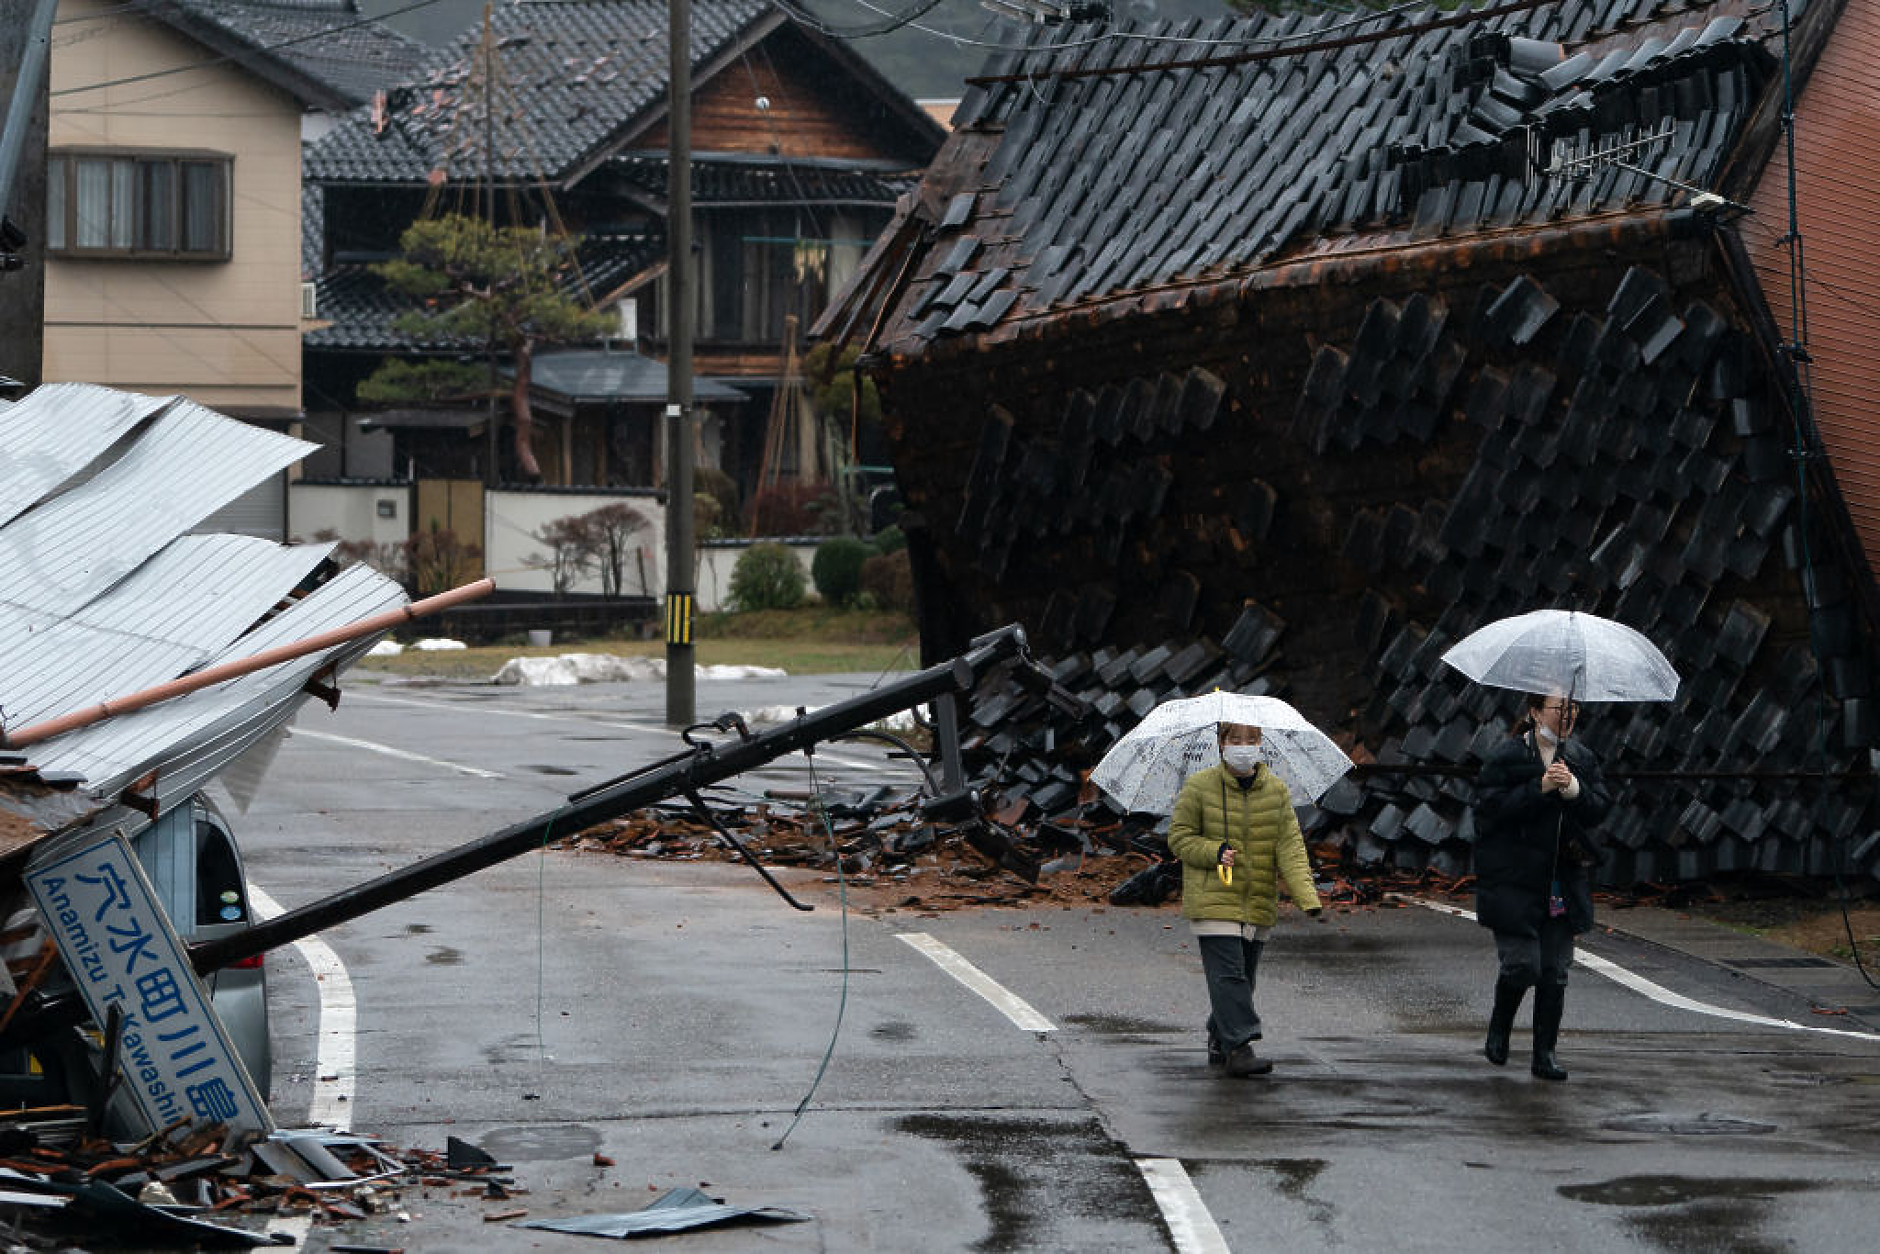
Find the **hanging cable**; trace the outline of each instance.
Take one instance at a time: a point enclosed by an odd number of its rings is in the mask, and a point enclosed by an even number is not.
[[[839,999],[835,1021],[825,1052],[808,1089],[795,1109],[790,1123],[770,1148],[779,1152],[800,1121],[827,1070],[835,1048],[846,1009],[850,982],[849,914],[844,863],[823,796],[815,763],[813,746],[805,746],[805,755],[811,779],[811,804],[821,819],[836,864],[841,910],[841,956],[842,968]]]
[[[272,43],[161,70],[52,91],[47,95],[56,97],[146,81],[214,66],[235,60],[242,56],[275,51],[365,26],[378,24],[385,19],[430,6],[440,0],[417,0],[374,17],[362,17],[353,21],[317,30]]]
[[[1806,305],[1806,262],[1799,216],[1790,10],[1787,0],[1780,0],[1782,51],[1782,123],[1786,148],[1787,233],[1778,240],[1787,247],[1789,266],[1791,337],[1782,347],[1794,371],[1795,397],[1791,407],[1793,443],[1789,453],[1797,472],[1797,530],[1801,552],[1804,602],[1812,609],[1817,603],[1817,579],[1812,552],[1808,506],[1809,463],[1822,455],[1813,420],[1812,356],[1808,349],[1808,323]],[[1845,876],[1849,860],[1848,835],[1837,838],[1839,856],[1833,870],[1836,897],[1854,965],[1869,987],[1880,988],[1862,958],[1851,920]],[[1824,775],[1828,764],[1826,708],[1828,697],[1824,679],[1821,699],[1816,702],[1815,756]]]

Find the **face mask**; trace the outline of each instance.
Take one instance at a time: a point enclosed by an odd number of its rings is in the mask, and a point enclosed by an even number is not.
[[[1252,772],[1261,760],[1259,747],[1255,745],[1224,745],[1221,750],[1222,759],[1229,769],[1238,774],[1244,775]]]

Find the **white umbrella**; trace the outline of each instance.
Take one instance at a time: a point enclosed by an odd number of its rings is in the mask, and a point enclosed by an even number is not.
[[[1448,649],[1440,659],[1476,682],[1533,694],[1567,696],[1580,702],[1667,701],[1675,698],[1680,678],[1660,650],[1638,631],[1612,620],[1571,610],[1542,610],[1491,622]]]
[[[1216,691],[1200,696],[1163,702],[1110,748],[1089,778],[1127,812],[1169,813],[1184,780],[1195,771],[1219,762],[1216,726],[1224,721],[1262,728],[1261,758],[1287,786],[1296,802],[1315,801],[1353,765],[1343,751],[1288,703],[1277,698]]]

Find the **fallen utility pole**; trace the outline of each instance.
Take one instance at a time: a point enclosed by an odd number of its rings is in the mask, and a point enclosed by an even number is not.
[[[733,729],[731,718],[685,729],[686,751],[573,795],[565,805],[222,938],[197,943],[188,949],[192,963],[201,974],[216,970],[404,900],[618,816],[697,791],[797,751],[811,752],[818,744],[931,701],[942,726],[952,725],[954,699],[970,691],[986,671],[1016,658],[1022,682],[1059,700],[1048,672],[1029,658],[1023,631],[1014,624],[978,638],[964,654],[858,696],[809,712],[770,730],[719,743],[692,739],[692,731]],[[34,1039],[84,1017],[78,997],[68,994],[22,1013],[0,1036],[0,1046]],[[931,799],[926,810],[938,820],[971,823],[981,818],[978,798],[959,783],[957,793]],[[956,763],[949,763],[943,777],[949,788],[962,778]]]

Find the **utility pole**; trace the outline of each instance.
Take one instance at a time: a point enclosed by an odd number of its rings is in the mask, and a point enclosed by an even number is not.
[[[57,0],[0,0],[0,375],[32,387],[41,380],[43,350],[47,108],[50,33]]]
[[[696,720],[693,628],[695,589],[693,386],[693,274],[690,169],[691,125],[690,94],[690,0],[669,0],[669,86],[668,265],[669,327],[668,402],[665,411],[667,530],[665,627],[667,671],[666,722],[673,726],[688,726]]]

